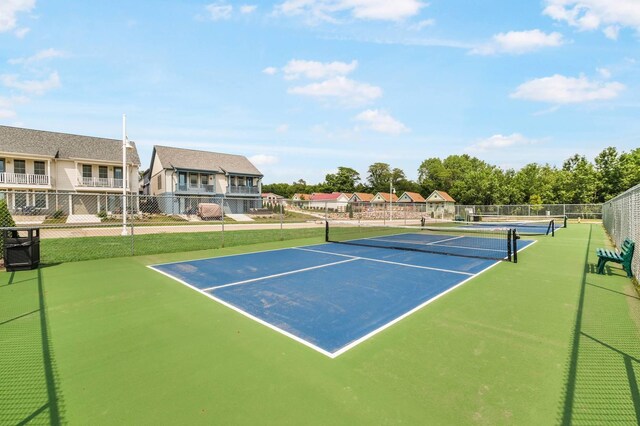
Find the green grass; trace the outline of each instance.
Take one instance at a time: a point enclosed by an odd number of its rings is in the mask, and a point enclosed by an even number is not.
[[[146,234],[138,234],[133,237],[133,245],[131,237],[113,236],[58,238],[41,239],[41,259],[44,264],[50,264],[97,259],[120,257],[133,254],[138,256],[154,254],[183,252],[221,248],[222,246],[231,247],[262,243],[273,241],[315,237],[319,243],[324,235],[324,228],[301,228],[297,229],[280,229],[224,231],[224,235],[220,232],[201,232]]]
[[[521,253],[519,264],[502,263],[334,360],[328,358],[225,307],[145,267],[153,263],[229,254],[317,242],[317,238],[204,251],[68,263],[15,274],[0,274],[0,424],[17,424],[29,419],[37,423],[104,424],[332,424],[341,425],[400,424],[635,424],[640,412],[640,398],[637,385],[640,380],[640,300],[631,283],[615,265],[606,276],[595,275],[595,248],[607,243],[600,225],[569,226],[554,238],[545,237]]]

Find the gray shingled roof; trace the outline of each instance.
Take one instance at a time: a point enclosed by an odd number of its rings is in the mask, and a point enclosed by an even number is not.
[[[12,127],[0,125],[0,151],[5,152],[39,155],[67,159],[83,159],[114,162],[122,162],[122,141],[118,140],[53,132]],[[135,147],[128,152],[128,161],[140,166],[140,161],[135,144],[130,142]]]
[[[160,146],[155,146],[154,149],[163,167],[168,168],[172,167],[178,169],[210,171],[255,175],[263,176],[262,174],[245,156],[204,151]]]

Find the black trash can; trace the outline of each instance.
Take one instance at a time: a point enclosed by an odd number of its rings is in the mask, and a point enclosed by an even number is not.
[[[28,228],[30,229],[12,230],[4,230],[2,236],[4,243],[4,251],[3,255],[6,270],[10,272],[22,270],[28,270],[38,268],[40,260],[40,241],[39,228]]]

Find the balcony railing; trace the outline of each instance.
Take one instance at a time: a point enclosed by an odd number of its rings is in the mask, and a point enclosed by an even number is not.
[[[11,184],[34,185],[50,185],[50,177],[47,175],[30,174],[12,173],[2,172],[0,175],[0,184]]]
[[[200,193],[215,193],[215,185],[204,185],[192,186],[189,184],[175,184],[175,192],[196,194]]]
[[[237,186],[231,185],[227,187],[227,193],[230,194],[259,194],[261,189],[257,186],[242,186],[244,185]]]
[[[88,177],[81,177],[78,184],[80,186],[86,187],[105,188],[122,188],[123,184],[123,179],[108,178]]]

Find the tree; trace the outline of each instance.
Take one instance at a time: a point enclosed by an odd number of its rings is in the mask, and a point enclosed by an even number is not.
[[[637,148],[628,153],[623,153],[620,160],[622,173],[621,181],[622,179],[621,191],[623,191],[640,184],[640,148]]]
[[[615,147],[606,147],[595,159],[595,166],[598,176],[599,189],[597,198],[599,202],[603,202],[615,196],[624,190],[623,171],[621,159]]]
[[[564,162],[563,166],[563,170],[569,173],[570,179],[564,181],[565,185],[570,185],[569,187],[565,187],[565,191],[569,199],[569,203],[577,204],[586,203],[592,203],[596,201],[597,183],[597,174],[592,164],[583,156],[576,154]]]
[[[418,182],[425,194],[430,194],[435,190],[441,190],[448,191],[450,188],[444,185],[444,182],[447,178],[448,174],[441,159],[437,158],[430,158],[423,161],[418,168]]]
[[[378,162],[371,165],[368,169],[368,174],[367,181],[370,187],[373,192],[388,192],[389,188],[389,183],[391,176],[391,170],[390,165],[386,163],[382,163]]]
[[[325,183],[328,190],[332,192],[354,192],[360,180],[360,174],[355,170],[348,167],[338,167],[337,173],[333,174],[327,174],[325,178]]]

